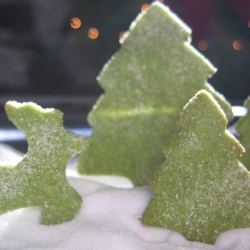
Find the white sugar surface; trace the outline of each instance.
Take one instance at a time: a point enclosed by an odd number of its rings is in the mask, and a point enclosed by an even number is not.
[[[183,250],[195,249],[238,250],[250,249],[250,228],[233,230],[226,232],[218,237],[215,245],[209,245],[196,242],[189,242],[179,233],[169,229],[156,228],[143,226],[140,221],[140,217],[152,196],[153,192],[152,188],[148,186],[127,189],[123,188],[116,188],[86,179],[72,177],[68,177],[70,183],[79,193],[83,198],[83,205],[79,213],[74,220],[58,225],[50,226],[40,225],[39,220],[41,213],[40,208],[31,208],[19,209],[0,216],[0,249],[9,250],[36,250],[40,249],[61,250],[93,250],[97,249],[108,250]]]

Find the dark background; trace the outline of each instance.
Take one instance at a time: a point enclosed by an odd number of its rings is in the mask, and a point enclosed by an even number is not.
[[[21,136],[6,116],[4,108],[5,101],[14,100],[22,102],[33,101],[45,108],[52,107],[60,109],[64,114],[64,124],[66,128],[82,129],[79,133],[88,132],[87,114],[102,91],[97,83],[96,78],[103,66],[116,51],[120,48],[119,39],[120,34],[128,29],[131,23],[136,17],[144,4],[150,4],[152,1],[140,0],[42,0],[0,0],[0,142],[5,142],[23,152],[27,152],[27,144],[25,138]],[[192,44],[202,53],[217,67],[219,71],[208,81],[234,105],[241,105],[250,93],[250,0],[164,0],[163,2],[182,18],[193,29]],[[98,29],[98,36],[94,39],[88,37],[96,34],[88,31],[92,28]],[[75,17],[81,20],[81,26],[77,28],[77,22],[70,21]]]
[[[141,10],[142,5],[151,3],[151,1],[141,0],[111,0],[107,1],[95,0],[0,0],[0,97],[18,97],[30,96],[49,97],[62,96],[67,97],[72,96],[93,98],[85,108],[88,109],[102,91],[95,80],[102,67],[116,50],[120,49],[119,38],[120,33],[127,30],[130,24]],[[164,2],[186,22],[193,29],[192,44],[199,50],[218,68],[218,72],[209,81],[215,88],[226,96],[232,103],[241,103],[250,93],[250,7],[250,0],[165,0]],[[89,29],[94,27],[100,32],[96,39],[88,38]],[[81,21],[81,25],[77,30],[71,27],[73,17],[78,17]]]

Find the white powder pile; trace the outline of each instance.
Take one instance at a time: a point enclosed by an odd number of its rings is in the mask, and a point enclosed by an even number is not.
[[[46,226],[38,224],[41,213],[40,208],[31,208],[19,209],[0,216],[0,249],[9,250],[36,250],[40,249],[61,250],[94,250],[96,249],[109,250],[168,250],[211,249],[216,250],[237,250],[250,249],[250,228],[244,229],[237,229],[226,232],[218,237],[215,245],[211,245],[188,241],[179,233],[169,229],[146,227],[141,224],[140,218],[153,194],[152,188],[148,186],[126,189],[113,187],[89,180],[72,177],[68,177],[70,183],[79,193],[83,198],[83,205],[81,210],[74,220],[62,224],[51,226]],[[126,185],[120,181],[121,186]]]

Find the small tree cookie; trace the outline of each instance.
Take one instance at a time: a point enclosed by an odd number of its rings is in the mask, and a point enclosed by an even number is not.
[[[43,109],[39,106],[33,103],[26,103],[8,102],[6,105],[6,111],[9,118],[19,129],[23,131],[27,138],[29,148],[27,153],[21,161],[15,166],[0,166],[0,214],[2,214],[15,209],[36,206],[42,208],[41,224],[55,224],[70,220],[74,217],[81,207],[82,202],[81,198],[73,188],[69,184],[66,178],[66,166],[70,158],[79,153],[86,147],[87,140],[80,136],[66,131],[63,127],[62,114],[59,110],[49,109]]]
[[[184,108],[179,117],[178,124],[178,133],[174,134],[167,142],[162,149],[166,158],[165,162],[155,173],[152,178],[150,183],[155,189],[155,194],[144,214],[143,219],[143,225],[165,227],[181,232],[188,240],[209,243],[214,243],[218,235],[230,229],[250,227],[250,175],[246,168],[238,160],[244,149],[234,137],[225,129],[227,125],[227,120],[222,110],[212,96],[207,92],[203,90],[197,93]]]
[[[217,71],[201,54],[190,45],[190,38],[191,30],[175,15],[165,6],[155,1],[146,13],[142,14],[133,22],[127,35],[123,40],[121,48],[104,67],[100,74],[99,82],[105,91],[104,95],[99,99],[89,115],[88,120],[93,129],[93,133],[90,139],[88,148],[80,155],[78,169],[81,174],[95,174],[124,176],[130,179],[134,185],[140,185],[147,184],[150,177],[157,167],[162,164],[164,158],[159,149],[166,140],[176,129],[176,120],[184,105],[201,89],[205,89],[212,93],[224,109],[230,119],[232,112],[230,106],[205,80]]]
[[[241,159],[240,159],[243,164],[250,170],[250,97],[248,97],[248,99],[244,102],[244,106],[248,109],[248,111],[247,115],[243,117],[235,124],[235,128],[239,134],[239,140],[244,147],[246,152],[242,155]]]

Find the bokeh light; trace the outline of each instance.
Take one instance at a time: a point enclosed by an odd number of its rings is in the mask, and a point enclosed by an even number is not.
[[[125,33],[125,31],[121,31],[119,34],[119,39],[122,39]]]
[[[99,35],[99,31],[95,28],[90,28],[88,32],[88,34],[89,38],[94,39],[96,39]]]
[[[80,28],[81,24],[81,20],[79,18],[75,17],[71,19],[70,24],[73,29],[77,29]]]
[[[238,39],[234,41],[233,44],[233,48],[236,50],[241,50],[243,48],[243,44],[242,40]]]
[[[145,13],[149,8],[150,4],[143,4],[141,7],[141,12]]]
[[[248,22],[248,26],[250,29],[250,19]]]
[[[208,46],[208,42],[205,40],[201,40],[200,42],[199,40],[198,47],[199,49],[203,51],[207,50],[209,45]]]

